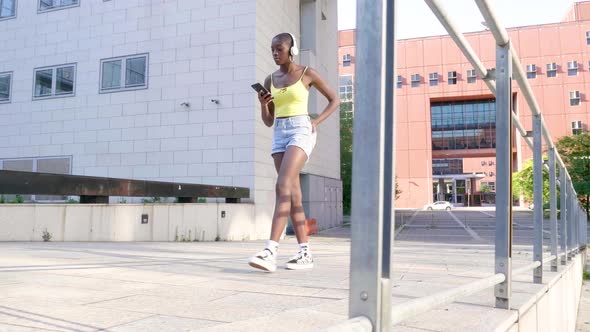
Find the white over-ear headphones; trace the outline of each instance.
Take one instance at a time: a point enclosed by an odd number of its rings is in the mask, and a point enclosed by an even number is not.
[[[291,36],[292,40],[292,46],[289,50],[289,53],[291,56],[298,55],[299,51],[296,40],[293,34],[289,33],[287,33]]]

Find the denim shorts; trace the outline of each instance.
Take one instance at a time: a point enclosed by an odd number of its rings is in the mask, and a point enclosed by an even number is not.
[[[272,146],[271,155],[277,153],[285,152],[288,146],[296,146],[301,148],[306,153],[308,160],[316,143],[317,132],[312,133],[312,126],[310,117],[306,115],[283,118],[279,118],[275,119],[274,130],[274,134]]]

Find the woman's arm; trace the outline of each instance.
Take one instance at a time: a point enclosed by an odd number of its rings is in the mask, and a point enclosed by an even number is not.
[[[312,127],[314,133],[316,131],[316,127],[333,113],[338,108],[340,104],[340,100],[335,92],[321,77],[318,72],[311,68],[306,71],[306,75],[311,79],[310,84],[316,88],[329,102],[324,110],[317,118],[312,121]]]
[[[261,91],[258,96],[258,98],[261,104],[261,116],[263,121],[266,126],[271,127],[274,122],[274,105],[272,101],[272,96],[269,92],[267,95],[263,95],[263,92]],[[270,93],[271,89],[270,87],[271,83],[271,79],[269,75],[265,80],[264,86]]]

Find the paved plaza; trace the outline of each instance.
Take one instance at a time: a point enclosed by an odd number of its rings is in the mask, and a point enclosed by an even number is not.
[[[248,256],[261,249],[264,241],[238,242],[112,243],[43,242],[3,242],[0,247],[0,331],[20,332],[39,331],[158,331],[318,331],[347,319],[349,270],[350,227],[343,227],[323,232],[311,240],[317,266],[311,271],[291,271],[280,268],[272,274],[252,270],[247,264]],[[416,212],[407,210],[398,213],[397,220],[405,225],[397,236],[394,254],[393,305],[470,282],[493,273],[493,245],[490,239],[493,212]],[[487,331],[501,326],[516,312],[494,309],[493,289],[489,289],[407,320],[396,327],[396,331]],[[526,265],[532,260],[531,212],[516,213],[514,268]],[[542,286],[532,284],[530,274],[514,276],[513,303],[516,308],[530,299]],[[283,262],[297,250],[296,240],[290,236],[280,243],[279,261]],[[547,279],[555,275],[545,269]],[[581,321],[580,326],[590,326]]]

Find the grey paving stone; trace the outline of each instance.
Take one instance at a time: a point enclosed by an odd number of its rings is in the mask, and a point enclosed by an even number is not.
[[[111,327],[104,330],[111,332],[129,332],[148,331],[171,332],[185,332],[204,329],[203,328],[217,325],[219,322],[170,316],[156,315],[118,326]]]
[[[344,321],[348,315],[349,261],[350,250],[349,229],[340,227],[310,238],[316,262],[316,268],[306,271],[289,271],[284,269],[284,263],[298,248],[295,238],[289,237],[282,241],[279,252],[280,269],[271,274],[251,269],[246,260],[263,247],[265,241],[227,242],[156,243],[148,242],[128,243],[0,242],[0,331],[20,332],[41,331],[140,331],[144,332],[181,331],[314,331]],[[494,246],[485,241],[475,241],[451,219],[457,229],[409,229],[401,232],[394,246],[392,304],[397,305],[416,298],[468,283],[493,274]],[[494,309],[493,289],[487,289],[407,320],[395,327],[396,331],[487,331],[511,318],[514,312]],[[512,302],[515,308],[526,304],[542,286],[531,284],[531,273],[514,277]],[[528,230],[520,230],[523,240],[513,249],[513,267],[523,266],[531,262],[532,241]],[[476,222],[489,223],[488,219],[481,221],[468,221],[468,226],[485,239],[487,233]],[[418,214],[411,224],[417,226],[429,222]],[[580,316],[587,313],[584,299],[580,307]],[[545,276],[548,281],[553,274],[545,270]],[[443,223],[442,215],[437,217]]]

